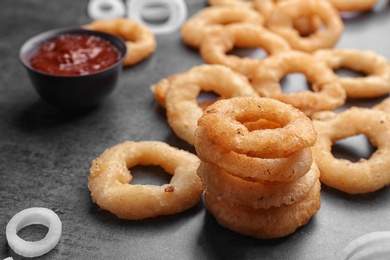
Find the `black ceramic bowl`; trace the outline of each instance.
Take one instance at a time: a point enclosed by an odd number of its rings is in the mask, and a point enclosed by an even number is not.
[[[88,30],[80,28],[60,28],[39,34],[25,42],[21,48],[19,54],[19,59],[26,69],[33,86],[44,101],[61,107],[75,109],[91,107],[97,104],[113,92],[118,82],[122,70],[123,60],[127,52],[124,40],[114,35],[102,32]],[[36,70],[31,66],[30,61],[31,57],[37,52],[44,42],[51,40],[63,34],[84,34],[98,36],[114,45],[120,52],[120,59],[113,65],[103,70],[91,74],[83,75],[58,75],[50,74]]]

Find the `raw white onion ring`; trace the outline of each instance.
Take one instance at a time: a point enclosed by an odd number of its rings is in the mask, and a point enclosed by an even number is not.
[[[6,227],[6,237],[9,245],[16,254],[26,257],[36,257],[47,253],[51,250],[58,244],[62,230],[62,225],[61,221],[56,213],[49,209],[41,207],[33,207],[31,208],[25,209],[14,215],[8,223]],[[18,231],[25,227],[34,224],[39,224],[48,227],[48,231],[45,237],[38,241],[27,241],[21,238],[17,235]]]
[[[351,260],[376,259],[388,259],[386,258],[380,258],[382,257],[390,255],[390,231],[376,231],[378,232],[373,232],[365,234],[350,242],[342,251],[340,259],[347,260],[347,259]]]
[[[88,6],[88,15],[93,19],[102,19],[119,18],[124,16],[125,14],[125,10],[126,10],[124,2],[121,0],[90,0]],[[103,7],[106,6],[110,7],[110,9],[104,10]]]
[[[145,21],[159,23],[157,22],[165,21],[169,18],[170,14],[170,10],[166,5],[160,4],[158,5],[153,5],[147,8],[144,8],[141,12],[141,16]]]
[[[128,8],[128,12],[127,16],[131,19],[149,27],[152,32],[157,35],[166,34],[172,33],[179,30],[181,26],[186,19],[188,14],[187,6],[183,0],[129,0],[127,3]],[[162,12],[158,15],[161,17],[166,16],[166,8],[169,10],[169,13],[167,21],[161,24],[155,24],[146,22],[151,18],[148,14],[148,9],[152,9],[152,10],[156,16],[156,12]],[[152,5],[167,6],[165,8],[157,7]]]

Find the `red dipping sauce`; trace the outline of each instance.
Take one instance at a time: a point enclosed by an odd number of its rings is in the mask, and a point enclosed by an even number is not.
[[[120,58],[120,53],[117,48],[107,41],[99,37],[86,34],[65,34],[44,43],[30,61],[31,66],[35,69],[49,74],[62,75],[85,75],[97,72],[105,69],[115,64]]]

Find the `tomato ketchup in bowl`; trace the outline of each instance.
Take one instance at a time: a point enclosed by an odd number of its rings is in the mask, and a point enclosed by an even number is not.
[[[67,108],[84,108],[93,106],[97,104],[112,93],[118,82],[122,69],[123,61],[127,51],[124,40],[114,35],[102,32],[83,29],[81,28],[62,28],[39,34],[25,42],[21,48],[19,54],[19,59],[26,69],[33,86],[36,90],[42,99],[49,103]]]

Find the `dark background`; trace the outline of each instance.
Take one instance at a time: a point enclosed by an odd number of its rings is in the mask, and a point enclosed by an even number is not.
[[[203,62],[196,50],[191,50],[183,44],[179,33],[157,37],[158,46],[156,52],[147,60],[123,71],[118,87],[113,94],[95,109],[87,112],[75,114],[66,113],[41,101],[33,89],[25,71],[18,60],[18,50],[26,40],[39,33],[53,28],[80,26],[91,21],[87,14],[87,0],[2,0],[0,11],[0,259],[10,256],[20,259],[8,246],[5,235],[6,225],[13,215],[26,208],[39,206],[50,208],[58,214],[63,223],[63,231],[59,244],[41,259],[279,259],[332,259],[347,243],[361,235],[375,231],[390,229],[390,188],[385,188],[372,194],[362,195],[347,195],[324,186],[322,190],[322,207],[310,223],[288,237],[264,241],[243,236],[220,227],[201,202],[193,208],[180,214],[139,221],[120,220],[91,202],[87,181],[92,160],[101,154],[105,149],[128,140],[157,140],[194,152],[193,148],[175,136],[167,123],[164,110],[157,105],[149,87],[160,79],[188,69]],[[343,16],[346,28],[337,46],[373,50],[390,59],[390,4],[385,0],[380,2],[373,12]],[[355,156],[368,156],[370,146],[360,138],[354,146],[342,145],[340,149]],[[47,230],[39,226],[22,229],[21,235],[27,239],[41,239]],[[206,1],[188,0],[187,4],[190,16],[206,6]],[[381,99],[349,101],[347,105],[372,105]],[[146,168],[134,171],[139,182],[154,178],[152,175],[141,178],[136,174],[150,169]],[[150,168],[151,172],[157,172],[163,181],[166,177],[158,169]]]

